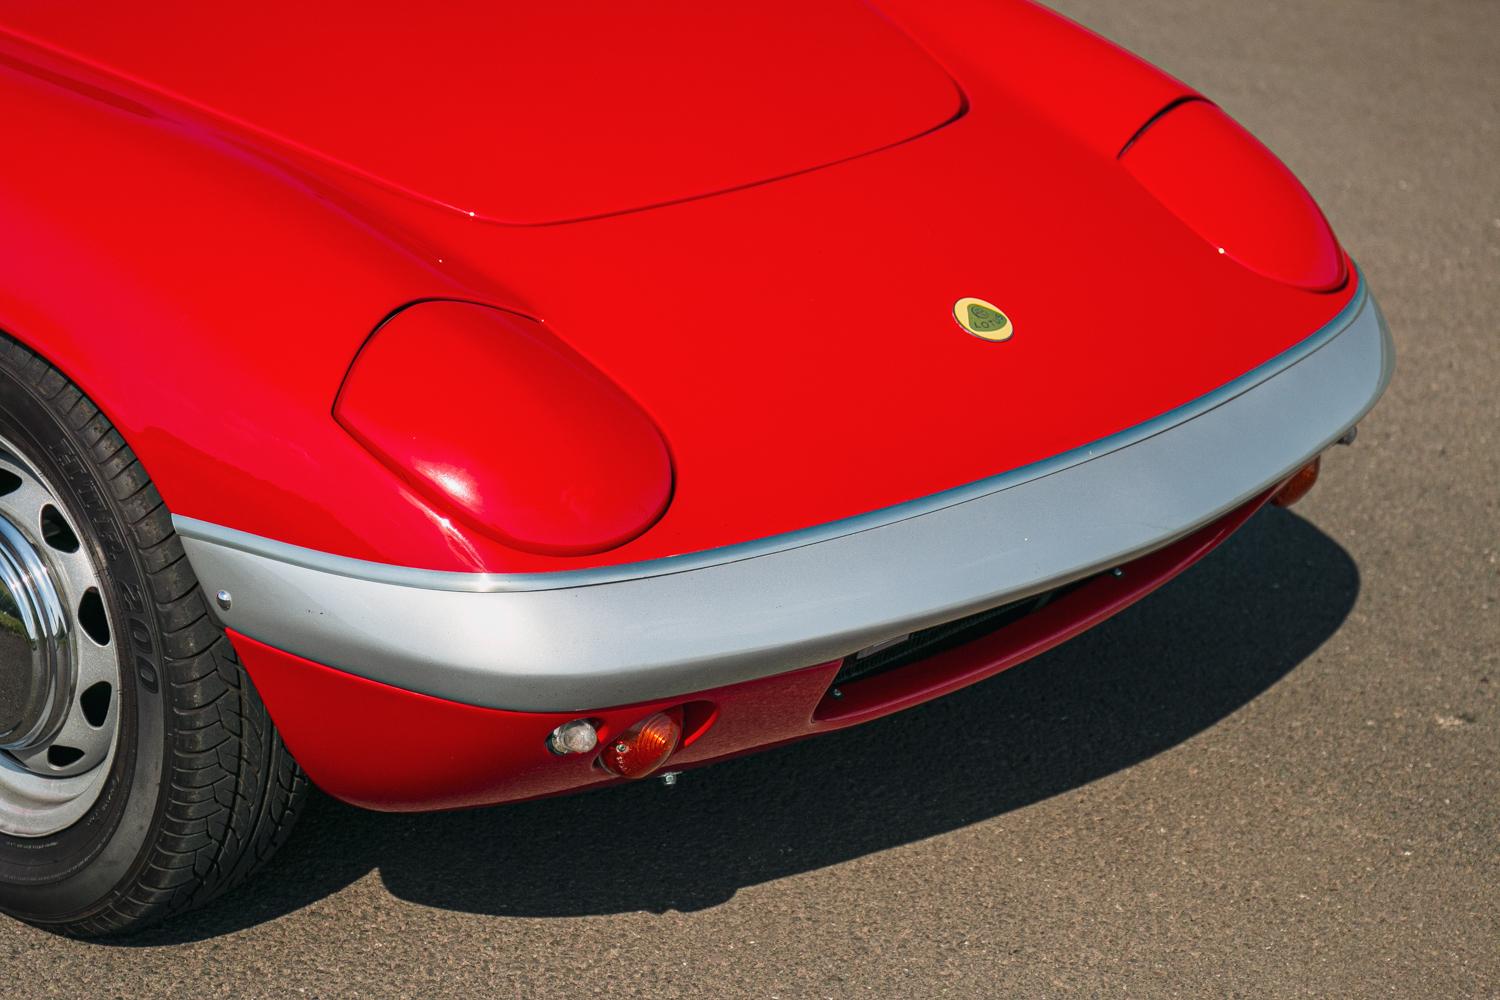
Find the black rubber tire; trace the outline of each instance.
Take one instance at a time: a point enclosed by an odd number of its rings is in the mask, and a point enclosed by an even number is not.
[[[282,844],[304,802],[309,783],[277,734],[253,685],[212,616],[164,504],[141,464],[106,417],[64,376],[24,345],[0,333],[0,435],[13,442],[51,481],[101,573],[111,625],[121,642],[120,740],[108,779],[96,802],[78,823],[49,838],[0,837],[0,910],[47,929],[74,936],[97,936],[133,931],[207,901],[240,883]]]

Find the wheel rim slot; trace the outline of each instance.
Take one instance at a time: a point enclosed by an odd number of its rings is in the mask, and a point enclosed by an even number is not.
[[[89,588],[81,599],[77,611],[78,624],[85,634],[98,645],[105,646],[109,644],[111,635],[107,617],[101,596],[96,588]]]
[[[78,537],[56,506],[47,503],[42,509],[39,521],[43,539],[46,544],[55,550],[66,553],[76,553],[81,547]]]

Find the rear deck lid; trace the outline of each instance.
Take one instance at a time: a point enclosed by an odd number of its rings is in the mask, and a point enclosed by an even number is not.
[[[81,3],[12,5],[0,15],[0,28],[179,98],[252,130],[434,202],[496,221],[533,224],[598,216],[699,196],[813,169],[908,140],[955,118],[963,97],[948,75],[900,30],[858,0],[809,4],[788,0],[739,4],[570,0],[524,3],[465,0],[415,6],[393,0],[269,0],[247,5],[170,2],[140,5],[88,0]]]

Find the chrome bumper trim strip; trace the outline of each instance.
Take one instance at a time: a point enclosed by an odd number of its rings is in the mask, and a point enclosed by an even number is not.
[[[886,510],[755,543],[601,570],[505,575],[449,573],[384,565],[315,552],[186,518],[175,518],[190,559],[206,591],[230,590],[233,610],[218,613],[223,624],[279,648],[398,687],[479,705],[530,711],[581,710],[685,693],[771,674],[840,656],[884,639],[1025,596],[1145,554],[1207,523],[1280,480],[1336,440],[1372,406],[1390,379],[1394,357],[1383,317],[1362,286],[1335,321],[1283,355],[1195,402],[1109,439],[1027,468]]]

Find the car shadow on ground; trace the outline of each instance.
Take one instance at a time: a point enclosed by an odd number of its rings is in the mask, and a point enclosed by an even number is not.
[[[1105,777],[1184,741],[1241,708],[1297,666],[1336,631],[1354,604],[1360,587],[1357,567],[1339,544],[1295,514],[1273,508],[1258,515],[1220,550],[1152,597],[1069,644],[970,689],[875,723],[687,774],[674,789],[653,781],[580,795],[459,813],[401,817],[364,812],[316,794],[289,845],[254,881],[204,909],[117,944],[158,945],[208,938],[272,920],[325,897],[375,869],[392,895],[432,907],[499,916],[549,917],[710,908],[732,897],[739,888],[827,866],[986,820]]]

